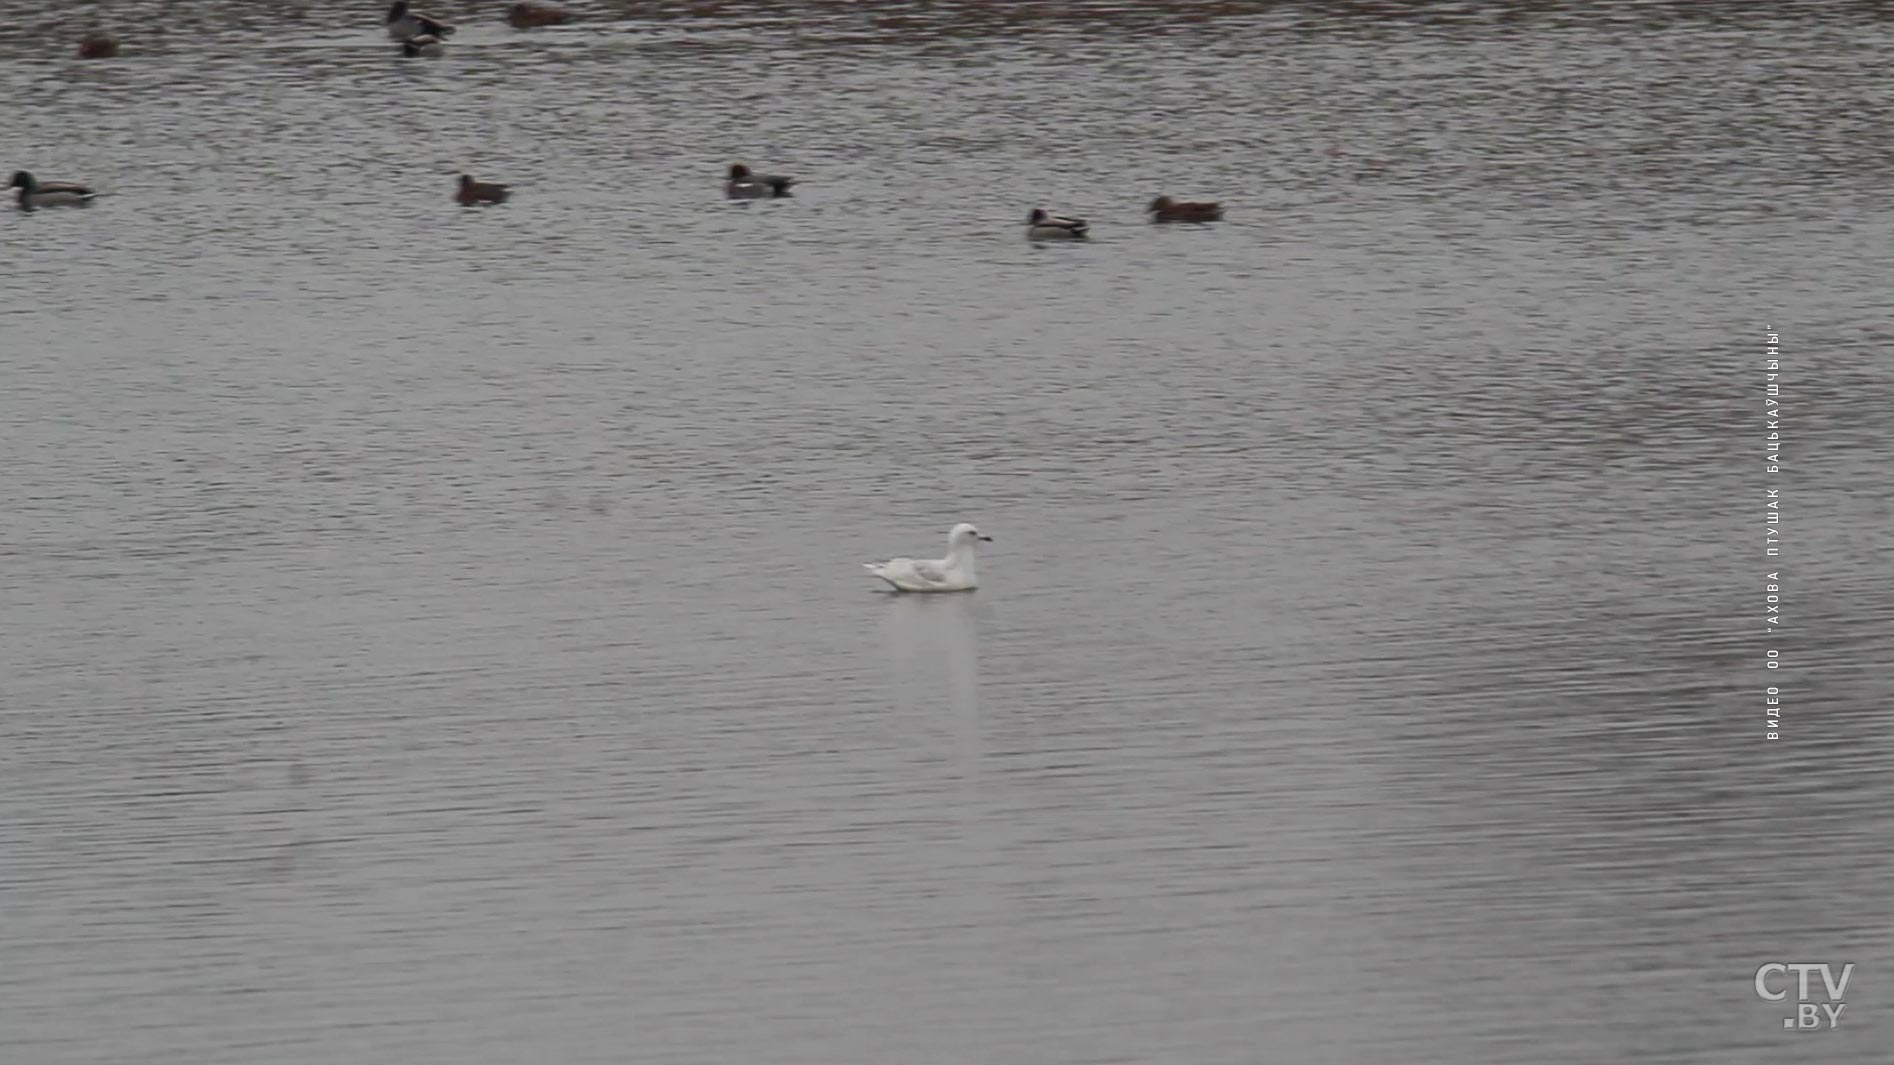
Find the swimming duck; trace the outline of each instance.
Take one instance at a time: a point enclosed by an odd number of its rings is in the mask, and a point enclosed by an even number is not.
[[[755,175],[744,164],[733,164],[730,168],[725,188],[726,197],[732,199],[781,198],[790,196],[789,188],[796,183],[794,179],[776,175]]]
[[[430,35],[442,39],[456,31],[454,27],[424,13],[411,11],[408,0],[393,0],[386,17],[387,31],[392,39],[402,41],[421,35]]]
[[[572,19],[573,15],[569,10],[545,0],[521,0],[510,5],[507,10],[507,21],[511,26],[522,29],[562,24]]]
[[[1030,214],[1027,225],[1028,237],[1038,239],[1086,239],[1089,229],[1088,224],[1082,219],[1054,216],[1041,209],[1036,208]]]
[[[504,184],[477,182],[470,175],[462,174],[459,180],[459,186],[456,199],[463,206],[471,206],[484,203],[491,204],[504,203],[510,195],[509,186]]]
[[[419,57],[440,58],[444,53],[444,43],[437,37],[427,34],[422,34],[408,39],[401,44],[402,54],[407,57]]]
[[[20,209],[28,211],[47,206],[83,206],[88,204],[98,195],[87,186],[66,182],[38,182],[30,172],[19,170],[13,175],[10,186],[18,189],[17,200]]]
[[[117,40],[103,33],[92,33],[83,38],[79,46],[78,54],[80,58],[88,59],[109,58],[119,56],[119,44]]]
[[[1221,204],[1213,202],[1178,202],[1167,196],[1160,196],[1153,200],[1146,211],[1152,215],[1152,221],[1160,223],[1183,222],[1202,223],[1222,220]]]

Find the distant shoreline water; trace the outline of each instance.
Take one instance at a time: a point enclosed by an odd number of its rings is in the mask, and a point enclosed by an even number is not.
[[[1759,26],[1811,19],[1883,24],[1894,18],[1894,10],[1849,0],[1789,0],[1780,4],[1747,0],[1245,0],[998,2],[991,0],[692,0],[683,4],[619,0],[604,0],[579,7],[580,20],[555,32],[582,32],[616,24],[701,22],[782,24],[785,20],[850,21],[898,35],[1005,35],[1051,30],[1145,31],[1228,20],[1267,19],[1293,30],[1345,30],[1366,25],[1418,25],[1432,28],[1596,24],[1657,29],[1680,25]],[[87,30],[142,26],[150,43],[223,30],[280,34],[334,30],[350,25],[379,27],[379,7],[376,3],[311,5],[288,0],[219,0],[189,5],[155,5],[148,0],[102,0],[98,3],[0,23],[0,45],[11,54],[33,54],[44,41],[63,41]],[[444,0],[426,5],[451,21],[505,31],[504,6]]]

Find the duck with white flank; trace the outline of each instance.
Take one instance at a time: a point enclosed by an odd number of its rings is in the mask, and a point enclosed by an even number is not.
[[[438,58],[444,55],[444,42],[439,38],[429,34],[422,34],[408,39],[401,44],[402,54],[407,57],[419,57]]]
[[[97,194],[87,186],[68,182],[40,182],[29,172],[20,169],[13,176],[9,186],[17,189],[17,202],[21,210],[30,211],[40,207],[61,206],[82,206],[90,204]]]
[[[1027,225],[1027,235],[1034,239],[1086,239],[1090,228],[1084,219],[1060,217],[1048,214],[1045,210],[1036,208],[1030,213]]]
[[[455,32],[454,27],[424,13],[411,10],[408,0],[394,0],[387,13],[386,20],[388,34],[393,40],[404,41],[423,35],[430,35],[436,38],[443,38]]]
[[[896,558],[883,563],[863,565],[875,576],[902,592],[950,592],[972,590],[977,586],[975,547],[977,541],[991,542],[993,538],[981,534],[974,525],[964,522],[955,525],[948,534],[949,549],[946,558],[938,560],[919,560]]]
[[[776,175],[754,175],[746,165],[738,163],[730,167],[725,187],[726,198],[731,199],[782,198],[791,196],[789,188],[797,182],[792,178]]]

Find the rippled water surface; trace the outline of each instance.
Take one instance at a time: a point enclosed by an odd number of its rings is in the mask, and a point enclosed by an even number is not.
[[[93,208],[0,214],[0,1059],[10,1063],[928,1063],[1884,1065],[1894,1040],[1894,806],[1886,700],[1894,643],[1889,416],[1893,29],[1872,4],[596,3],[571,27],[514,32],[496,2],[440,4],[462,27],[440,61],[401,60],[373,4],[106,2],[67,10],[0,3],[0,166],[104,189]],[[859,561],[935,553],[957,519],[992,533],[977,593],[911,600],[876,594]],[[1769,961],[1857,965],[1836,1031],[1791,1034],[1751,979]],[[1782,334],[1787,460],[1764,474],[1764,330]],[[735,160],[802,180],[794,200],[727,204],[719,176]],[[1150,227],[1139,212],[1158,193],[1223,200],[1222,225]],[[1089,244],[1033,247],[1020,225],[1034,205],[1091,219]],[[461,171],[516,186],[506,206],[464,211],[449,199]],[[80,62],[75,41],[93,27],[122,36],[120,59]],[[1763,556],[1767,488],[1782,491],[1784,556]],[[1782,571],[1784,631],[1765,637],[1764,573]],[[1763,740],[1765,685],[1786,691],[1783,739]]]

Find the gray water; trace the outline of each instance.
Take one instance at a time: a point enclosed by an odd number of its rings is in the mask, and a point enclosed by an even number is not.
[[[578,26],[518,34],[487,3],[437,5],[464,25],[441,61],[401,61],[372,4],[206,4],[0,5],[0,166],[104,189],[95,207],[0,215],[0,1061],[24,1063],[921,1063],[1884,1064],[1894,1039],[1894,794],[1885,703],[1894,648],[1889,336],[1894,25],[1858,4],[597,4]],[[959,519],[990,532],[977,593],[918,599],[877,594],[860,561],[936,553]],[[1751,982],[1767,962],[1856,964],[1836,1030],[1790,1033]],[[1764,330],[1781,333],[1787,460],[1764,473]],[[792,201],[726,204],[719,175],[734,160],[802,180]],[[1157,193],[1224,201],[1223,225],[1151,227],[1139,211]],[[1020,226],[1034,205],[1091,219],[1090,244],[1033,247]],[[506,206],[464,211],[449,200],[459,172],[516,186]],[[95,25],[123,35],[122,59],[81,63],[74,42]],[[1783,492],[1783,555],[1764,557],[1765,490]],[[1764,573],[1783,573],[1782,633],[1765,636]],[[1781,740],[1764,740],[1764,686],[1787,692]]]

